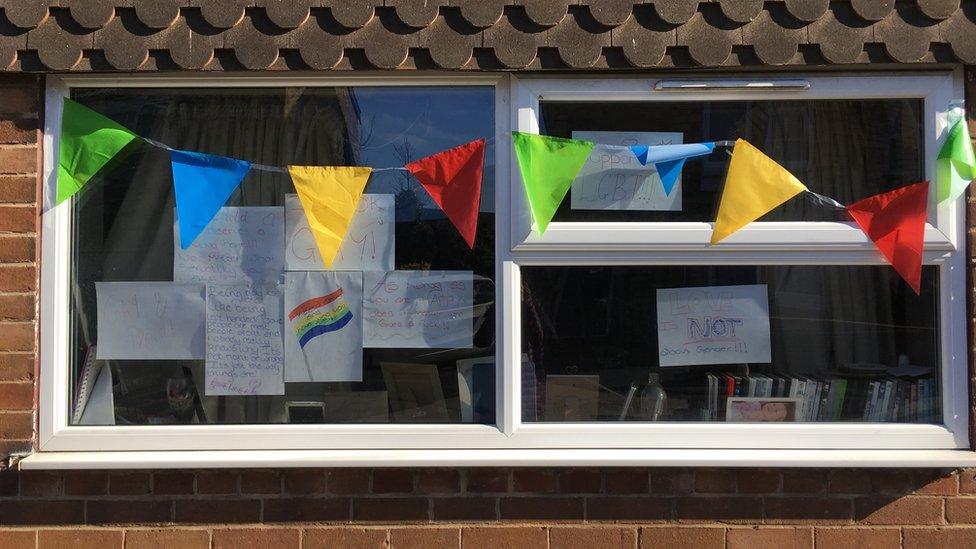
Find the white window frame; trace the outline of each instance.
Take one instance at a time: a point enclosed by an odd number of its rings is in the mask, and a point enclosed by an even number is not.
[[[976,454],[969,452],[966,353],[964,218],[961,201],[939,207],[932,226],[927,227],[925,262],[940,267],[944,413],[944,425],[803,423],[772,425],[705,423],[521,423],[520,388],[520,266],[550,265],[767,264],[883,264],[881,258],[858,229],[839,223],[764,223],[744,228],[719,249],[707,247],[709,224],[551,223],[543,241],[532,229],[509,141],[510,130],[538,131],[538,98],[650,99],[676,100],[681,92],[652,92],[655,79],[636,77],[527,78],[501,75],[426,75],[302,76],[265,74],[253,76],[197,75],[71,75],[47,77],[45,112],[40,328],[39,452],[22,462],[27,468],[220,466],[465,465],[790,465],[934,466],[976,465]],[[497,374],[497,425],[281,425],[68,426],[69,342],[70,204],[53,205],[61,103],[72,88],[352,86],[419,86],[495,86],[496,281],[496,356],[501,358]],[[883,77],[886,83],[898,82],[894,94],[878,84],[880,76],[810,76],[812,97],[921,97],[925,99],[927,176],[934,176],[932,159],[945,133],[945,104],[963,94],[958,71]],[[708,98],[737,99],[759,96],[752,92],[709,92]],[[783,241],[786,234],[797,238],[798,246]]]

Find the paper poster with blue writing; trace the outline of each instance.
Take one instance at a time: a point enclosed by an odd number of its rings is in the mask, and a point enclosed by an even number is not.
[[[771,353],[768,296],[766,284],[663,289],[657,289],[657,311],[659,358],[661,367],[718,364],[770,363]]]
[[[289,272],[285,274],[284,294],[285,338],[285,382],[358,382],[363,380],[363,277],[361,272],[320,271],[316,272]]]

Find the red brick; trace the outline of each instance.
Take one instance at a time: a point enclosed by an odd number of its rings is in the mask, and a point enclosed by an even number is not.
[[[871,484],[871,479],[868,472],[864,470],[850,469],[838,469],[830,472],[828,483],[828,492],[834,494],[870,494],[872,489]]]
[[[416,481],[416,492],[423,494],[454,494],[459,492],[460,488],[460,475],[457,470],[449,469],[428,469],[418,471]]]
[[[922,495],[944,495],[949,496],[959,494],[959,480],[954,472],[947,473],[937,470],[921,470],[915,472],[915,493]]]
[[[599,470],[579,468],[568,468],[559,472],[559,489],[561,493],[574,494],[593,494],[600,493],[602,486],[602,475]],[[645,480],[646,482],[646,475],[644,475]]]
[[[499,515],[502,520],[582,520],[584,516],[584,498],[560,497],[551,498],[533,497],[510,497],[499,499]]]
[[[460,549],[460,528],[397,528],[390,531],[390,549]]]
[[[171,522],[173,517],[173,502],[166,500],[131,500],[112,499],[108,500],[87,500],[87,523],[100,525],[107,524],[157,524]]]
[[[640,549],[725,549],[725,528],[717,527],[656,526],[641,528]]]
[[[815,541],[817,549],[885,549],[899,546],[901,542],[901,534],[898,528],[815,528]]]
[[[21,440],[28,440],[32,438],[33,432],[33,414],[30,412],[10,412],[8,413],[0,412],[0,438],[8,440],[20,439]]]
[[[656,494],[669,495],[687,494],[692,492],[694,488],[694,475],[692,471],[684,469],[660,469],[651,471],[651,492]]]
[[[632,549],[637,547],[637,528],[599,527],[552,527],[550,531],[550,549],[591,549],[595,548],[608,549]]]
[[[327,472],[327,485],[329,493],[346,495],[359,494],[364,494],[368,492],[370,479],[368,470],[364,469],[335,469]]]
[[[538,468],[533,468],[529,469],[517,469],[512,471],[513,487],[513,492],[536,493],[551,493],[557,491],[557,478],[555,472],[551,470]]]
[[[787,493],[794,493],[815,494],[824,492],[826,485],[826,475],[823,470],[811,469],[790,469],[781,471],[782,485],[782,492]]]
[[[852,500],[845,498],[799,497],[770,497],[765,499],[765,515],[767,523],[776,524],[845,524],[852,522],[853,512]]]
[[[34,324],[27,322],[25,323],[0,323],[0,351],[29,351],[34,349],[35,337]]]
[[[700,469],[695,472],[695,492],[700,493],[735,493],[735,476],[730,469]]]
[[[29,144],[37,142],[38,126],[38,122],[37,118],[29,117],[4,117],[0,119],[0,144]]]
[[[470,469],[465,472],[466,484],[466,490],[469,492],[491,492],[500,493],[510,491],[509,485],[510,471],[504,469],[487,468],[483,469]]]
[[[277,494],[281,492],[281,479],[278,472],[273,470],[246,470],[241,472],[241,493],[266,494]]]
[[[163,495],[186,495],[194,493],[194,474],[182,471],[160,471],[153,474],[153,493]]]
[[[350,520],[350,500],[346,498],[269,498],[264,501],[264,512],[263,517],[265,522],[316,522],[331,521],[344,522]]]
[[[37,149],[33,146],[26,147],[0,147],[0,173],[7,174],[19,174],[36,173],[37,169]]]
[[[36,176],[0,176],[0,202],[11,203],[34,203],[37,198],[37,191],[38,181]]]
[[[175,515],[176,521],[183,523],[230,523],[259,522],[261,513],[261,504],[260,500],[242,499],[233,499],[211,500],[202,499],[186,500],[176,500]]]
[[[100,549],[123,548],[124,533],[120,530],[40,530],[37,536],[38,548]]]
[[[387,547],[388,532],[384,529],[368,529],[348,527],[339,527],[337,528],[322,528],[305,530],[302,545],[303,549],[379,549]]]
[[[387,521],[391,522],[424,521],[430,520],[427,499],[413,498],[359,498],[353,500],[353,521]]]
[[[32,206],[24,206],[0,205],[0,232],[26,233],[30,234],[35,232],[36,226],[36,209]]]
[[[414,474],[412,470],[404,469],[375,469],[372,474],[372,492],[381,494],[388,493],[409,493],[413,492],[414,480]]]
[[[109,474],[109,492],[113,495],[142,495],[150,493],[150,474],[146,472],[119,472]]]
[[[855,520],[868,524],[890,525],[897,524],[911,524],[916,525],[941,524],[943,519],[941,498],[909,496],[897,499],[881,497],[872,497],[858,498],[854,500],[855,514]]]
[[[32,381],[34,378],[34,356],[30,354],[14,354],[0,353],[0,382],[11,381]]]
[[[32,441],[13,441],[0,439],[0,455],[28,454],[36,450],[33,446]]]
[[[677,500],[676,517],[680,522],[690,522],[713,521],[738,523],[759,521],[762,517],[762,499],[755,497],[699,496],[701,497],[682,497]]]
[[[877,469],[869,472],[873,494],[905,494],[911,492],[914,486],[913,477],[911,471],[900,469]]]
[[[285,493],[300,494],[318,494],[326,492],[327,477],[324,470],[320,469],[290,469],[283,471],[284,489]]]
[[[24,113],[36,113],[39,109],[38,99],[40,86],[37,82],[25,82],[16,86],[4,87],[0,90],[0,94],[4,98],[0,103],[0,113],[8,114],[13,113],[21,114]]]
[[[959,471],[960,493],[967,494],[976,494],[976,468],[972,469],[963,469]]]
[[[467,497],[441,498],[433,498],[433,520],[454,520],[461,521],[498,520],[497,503],[496,498],[484,497]]]
[[[107,494],[108,474],[102,471],[66,471],[63,476],[64,488],[65,495],[74,496],[99,495],[103,495]]]
[[[60,473],[56,472],[46,471],[27,470],[20,472],[19,478],[20,482],[20,495],[30,497],[55,497],[61,495],[62,491],[62,478]]]
[[[673,500],[669,498],[657,497],[595,497],[587,498],[586,505],[587,520],[606,521],[661,521],[670,520],[673,514]]]
[[[537,527],[474,527],[462,529],[461,534],[462,548],[467,549],[517,549],[543,547],[547,547],[547,532],[545,528]]]
[[[948,523],[976,524],[976,498],[947,498],[945,501],[946,506],[945,511]]]
[[[976,528],[903,528],[903,549],[931,549],[935,548],[954,549],[976,549]]]
[[[33,292],[37,287],[37,271],[32,265],[0,265],[0,292]]]
[[[25,321],[32,321],[35,316],[35,298],[33,294],[11,294],[7,295],[0,295],[0,320]]]
[[[35,238],[31,235],[12,235],[8,236],[0,236],[0,263],[13,263],[32,262],[35,258]]]
[[[290,528],[243,528],[241,529],[222,529],[214,530],[212,536],[212,548],[217,549],[221,548],[236,549],[282,549],[299,548],[301,544],[301,530]]]
[[[15,468],[13,469],[8,469],[0,470],[0,497],[8,497],[17,496],[19,493],[19,471]]]
[[[0,516],[5,525],[54,525],[63,526],[84,523],[84,502],[75,500],[2,500],[0,504]]]
[[[737,491],[740,493],[755,494],[770,494],[778,492],[780,487],[781,477],[779,471],[774,470],[756,469],[738,469],[735,474]]]
[[[33,530],[14,530],[0,529],[0,549],[34,549],[36,546],[37,532]]]
[[[727,530],[727,549],[800,549],[813,547],[813,532],[811,528],[735,528]]]
[[[637,494],[648,493],[651,488],[648,471],[644,469],[609,469],[604,472],[606,494]]]
[[[237,473],[233,471],[210,470],[196,472],[196,491],[200,494],[233,494],[237,493],[237,481],[238,477]]]
[[[164,548],[193,549],[210,549],[210,534],[207,530],[177,529],[167,529],[141,530],[127,530],[125,536],[125,549],[160,549]]]

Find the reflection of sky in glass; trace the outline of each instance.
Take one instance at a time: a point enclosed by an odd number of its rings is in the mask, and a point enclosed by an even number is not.
[[[481,138],[487,141],[481,204],[481,211],[494,212],[494,92],[493,87],[361,87],[351,89],[359,111],[360,164],[374,168],[399,167],[411,161]],[[366,189],[367,193],[396,193],[410,189],[424,209],[439,210],[416,180],[404,171],[386,171],[373,174]]]

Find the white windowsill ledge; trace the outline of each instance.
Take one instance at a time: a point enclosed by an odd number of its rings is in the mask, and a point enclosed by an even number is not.
[[[41,470],[88,469],[261,468],[312,467],[442,467],[542,466],[553,467],[592,466],[717,467],[853,467],[892,468],[912,467],[943,468],[976,467],[976,452],[964,450],[781,450],[597,449],[550,449],[488,450],[464,449],[460,450],[326,450],[240,451],[50,452],[35,453],[19,461],[20,468]]]

